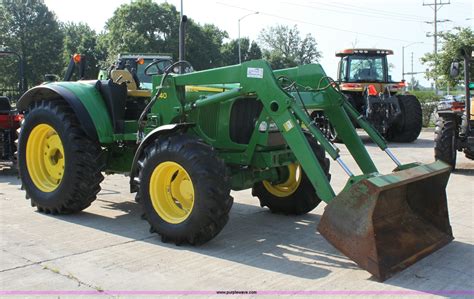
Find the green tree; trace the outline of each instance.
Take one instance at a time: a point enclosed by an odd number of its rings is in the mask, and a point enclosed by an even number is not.
[[[306,64],[316,62],[321,58],[321,54],[317,48],[317,42],[311,34],[307,34],[304,38],[300,36],[300,33],[296,25],[292,28],[282,25],[275,26],[264,29],[260,32],[259,39],[264,50],[263,53],[264,57],[269,60],[273,68],[291,67],[302,64]]]
[[[458,77],[453,79],[449,76],[451,62],[456,61],[461,61],[462,59],[460,52],[461,49],[465,49],[468,52],[472,51],[474,47],[474,34],[471,28],[467,27],[463,28],[457,27],[451,31],[442,33],[440,36],[440,40],[442,44],[442,48],[437,56],[433,53],[426,53],[421,59],[422,63],[428,66],[428,71],[425,75],[427,79],[434,79],[438,83],[438,87],[444,87],[448,84],[453,87],[463,80],[463,69]],[[470,73],[471,79],[474,75],[474,68],[471,68]]]
[[[179,14],[173,5],[166,3],[158,4],[150,0],[138,0],[130,3],[121,5],[107,22],[105,34],[98,39],[99,49],[108,49],[108,63],[116,58],[117,54],[126,52],[145,53],[171,53],[176,60],[178,56],[179,34]],[[210,24],[201,25],[188,18],[186,33],[186,59],[198,70],[221,65],[220,49],[223,43],[223,39],[227,37],[227,33]]]
[[[41,0],[5,0],[0,3],[0,43],[5,47],[18,53],[23,57],[25,64],[25,75],[29,86],[35,85],[44,81],[44,74],[49,73],[58,73],[62,70],[63,64],[62,56],[63,48],[63,34],[54,14],[47,7]],[[0,61],[1,67],[3,73],[0,80],[6,84],[11,84],[18,81],[17,65],[7,61]]]
[[[106,54],[98,47],[97,42],[98,37],[95,31],[86,24],[82,23],[74,24],[76,23],[67,23],[63,25],[64,39],[64,66],[67,66],[73,54],[78,53],[86,55],[86,70],[85,77],[88,79],[96,78],[99,70],[99,61],[106,59]]]
[[[247,38],[241,38],[241,61],[247,61],[257,59],[262,59],[262,52],[260,48],[257,43],[253,41],[250,44],[250,40]],[[233,39],[223,45],[221,51],[222,55],[223,65],[231,65],[239,63],[238,50],[238,39]]]
[[[114,15],[105,23],[106,34],[103,41],[107,46],[110,55],[116,57],[117,54],[125,52],[143,52],[154,53],[158,52],[163,53],[168,52],[173,53],[178,47],[179,15],[174,6],[168,3],[164,3],[159,5],[151,0],[137,0],[128,4],[124,4],[115,10]]]
[[[193,66],[197,70],[201,70],[216,67],[222,65],[222,58],[220,50],[223,43],[223,39],[228,37],[227,32],[219,30],[215,25],[206,24],[202,26],[196,23],[192,19],[188,19],[186,34],[186,58]],[[177,48],[174,53],[178,52]]]

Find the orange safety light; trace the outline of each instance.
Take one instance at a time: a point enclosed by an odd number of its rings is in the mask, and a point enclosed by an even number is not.
[[[144,58],[140,58],[142,57],[138,58],[137,58],[136,62],[138,63],[136,64],[143,65],[145,61],[144,62]]]
[[[398,83],[398,87],[402,88],[406,87],[406,85],[405,81],[400,82]]]
[[[73,60],[76,64],[81,62],[82,56],[81,54],[74,54],[73,56]]]
[[[369,85],[368,88],[368,92],[369,96],[375,96],[377,95],[377,91],[374,85]]]
[[[21,114],[16,114],[18,115],[15,115],[13,119],[15,123],[16,122],[21,122],[24,118],[25,117]]]

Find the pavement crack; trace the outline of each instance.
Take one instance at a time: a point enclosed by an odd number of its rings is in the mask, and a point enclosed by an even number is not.
[[[71,273],[70,272],[67,274],[62,273],[59,269],[54,268],[45,264],[42,265],[42,266],[44,270],[47,270],[55,274],[59,275],[68,279],[74,281],[78,283],[78,286],[85,286],[98,291],[101,292],[105,291],[99,286],[92,285],[82,281]]]
[[[67,258],[80,255],[85,254],[96,251],[110,248],[136,242],[138,241],[142,241],[156,237],[152,235],[153,236],[150,236],[138,239],[131,240],[110,245],[98,248],[88,250],[75,253],[58,257],[53,258],[39,261],[35,262],[27,258],[20,256],[18,256],[28,261],[30,263],[26,264],[1,270],[0,269],[0,273],[2,273],[15,270],[24,268],[35,265],[40,265],[44,263],[59,260],[65,258]]]

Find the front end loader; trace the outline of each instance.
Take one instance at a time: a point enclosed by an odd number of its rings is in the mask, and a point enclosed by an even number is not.
[[[214,238],[226,224],[233,201],[229,191],[252,189],[252,194],[273,212],[298,215],[310,212],[323,200],[327,205],[318,229],[330,243],[381,281],[450,242],[453,238],[448,215],[445,189],[449,176],[449,167],[442,162],[427,164],[402,164],[395,158],[378,132],[352,107],[319,65],[313,64],[275,71],[262,59],[237,65],[177,75],[173,70],[192,69],[187,62],[180,61],[154,73],[149,71],[161,63],[158,59],[147,66],[145,73],[152,76],[153,87],[151,94],[137,92],[133,76],[125,70],[112,71],[108,80],[51,83],[30,89],[20,100],[19,106],[27,112],[19,143],[19,165],[23,186],[33,206],[44,213],[61,214],[78,212],[88,207],[97,196],[104,173],[120,173],[129,175],[131,192],[138,192],[136,197],[153,232],[158,233],[165,242],[196,245],[202,244]],[[361,174],[355,174],[343,161],[336,146],[329,141],[310,117],[310,110],[323,111],[357,163]],[[380,174],[356,132],[353,122],[364,129],[378,146],[394,161],[396,168],[392,174]],[[329,158],[337,162],[348,175],[346,187],[338,195],[330,185]],[[126,112],[138,101],[144,108],[140,114]]]

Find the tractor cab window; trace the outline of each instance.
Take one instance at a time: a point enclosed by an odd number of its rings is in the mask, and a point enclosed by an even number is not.
[[[339,80],[345,81],[349,80],[348,79],[345,74],[346,74],[347,65],[348,57],[342,57],[341,62],[340,60],[339,70],[339,74],[338,76]]]
[[[349,65],[349,74],[348,79],[346,76],[347,82],[384,82],[384,60],[382,56],[378,56],[370,57],[353,55],[355,56],[350,56],[348,61]]]

